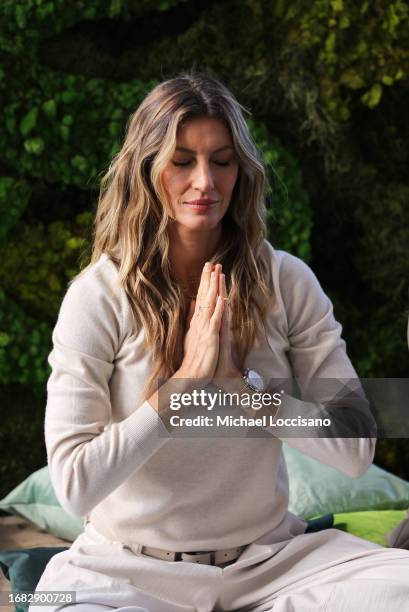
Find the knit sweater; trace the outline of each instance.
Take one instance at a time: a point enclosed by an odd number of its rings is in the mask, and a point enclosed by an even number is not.
[[[128,297],[118,282],[118,271],[114,262],[105,254],[67,288],[52,335],[53,347],[48,359],[52,369],[47,385],[47,401],[44,427],[50,477],[58,499],[67,512],[91,522],[100,533],[115,541],[158,547],[176,551],[215,550],[255,542],[279,541],[305,532],[306,522],[288,512],[289,482],[278,429],[265,437],[209,437],[171,438],[149,401],[142,401],[142,388],[153,370],[152,351],[144,348],[144,330],[132,335],[132,312]],[[265,240],[263,255],[268,263],[270,287],[277,304],[267,315],[265,325],[246,357],[244,365],[258,371],[264,378],[319,377],[357,378],[356,373],[347,355],[341,326],[334,318],[332,305],[309,266],[289,252],[276,250]],[[354,477],[364,474],[373,460],[375,439],[355,438],[290,438],[285,440],[289,445],[326,464]]]

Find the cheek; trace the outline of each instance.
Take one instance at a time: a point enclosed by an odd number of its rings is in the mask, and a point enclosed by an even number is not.
[[[235,169],[230,173],[228,177],[226,177],[226,190],[227,190],[231,193],[232,193],[235,186],[236,182],[238,179],[238,169]]]
[[[168,197],[170,201],[174,204],[178,199],[181,193],[182,183],[179,177],[170,174],[164,173],[162,183]]]
[[[186,178],[181,176],[173,176],[171,180],[170,181],[170,191],[173,197],[174,198],[178,198],[184,193],[186,186]]]
[[[176,213],[175,204],[175,198],[177,198],[177,193],[175,193],[175,177],[170,173],[164,171],[162,175],[162,179],[161,181],[162,187],[165,193],[165,199],[164,206],[166,207],[167,211],[171,218],[175,218]]]

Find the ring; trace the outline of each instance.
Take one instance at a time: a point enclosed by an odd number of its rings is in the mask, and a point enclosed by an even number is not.
[[[199,310],[201,310],[206,309],[211,307],[209,306],[207,306],[199,305]]]

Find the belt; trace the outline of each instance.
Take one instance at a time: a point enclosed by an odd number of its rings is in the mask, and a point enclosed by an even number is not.
[[[245,546],[213,551],[183,552],[176,552],[152,547],[144,546],[141,547],[140,552],[145,555],[159,559],[169,561],[182,561],[212,565],[220,565],[229,562],[235,561],[240,555],[246,546]]]

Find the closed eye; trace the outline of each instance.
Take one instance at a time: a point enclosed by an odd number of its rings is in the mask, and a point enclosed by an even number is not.
[[[172,161],[173,165],[178,166],[188,166],[191,162],[192,161],[184,162],[178,162]],[[215,164],[219,166],[225,167],[230,165],[230,161],[224,162],[220,162],[214,161]]]

